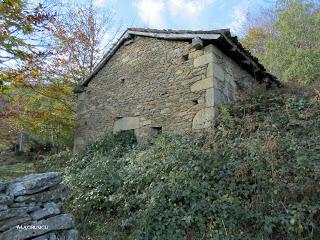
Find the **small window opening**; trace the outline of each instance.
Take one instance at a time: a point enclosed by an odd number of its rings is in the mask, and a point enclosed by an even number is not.
[[[167,93],[169,92],[164,92],[159,94],[162,96],[169,94]]]
[[[87,125],[88,124],[86,120],[84,123],[84,125]]]
[[[152,131],[152,135],[157,135],[162,133],[162,127],[151,127]]]
[[[117,117],[114,119],[118,120],[124,118],[122,117]]]
[[[191,101],[193,102],[194,106],[195,105],[199,104],[198,100],[196,99]]]
[[[187,55],[183,55],[182,58],[183,61],[188,61],[189,59],[189,54],[185,54]]]
[[[123,85],[125,82],[125,78],[121,78],[120,80]]]

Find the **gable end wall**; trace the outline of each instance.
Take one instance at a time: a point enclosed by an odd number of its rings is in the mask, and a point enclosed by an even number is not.
[[[191,49],[191,43],[180,41],[173,41],[144,37],[136,37],[133,42],[129,41],[119,49],[103,68],[97,73],[83,93],[78,94],[77,127],[75,135],[74,151],[79,152],[88,144],[96,140],[109,132],[115,132],[123,130],[134,129],[139,138],[142,139],[151,132],[150,129],[162,127],[162,132],[173,132],[180,133],[184,132],[197,131],[210,126],[215,115],[219,104],[235,100],[238,94],[239,84],[245,89],[251,89],[255,81],[247,72],[243,70],[232,60],[213,45],[209,45],[200,50]]]

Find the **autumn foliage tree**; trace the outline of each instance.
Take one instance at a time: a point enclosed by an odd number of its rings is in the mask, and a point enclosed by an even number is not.
[[[73,137],[73,131],[75,124],[75,113],[76,103],[72,91],[77,84],[93,69],[100,59],[107,46],[106,39],[112,18],[111,14],[104,16],[97,13],[92,4],[89,5],[69,8],[64,6],[59,6],[59,14],[56,14],[54,20],[51,25],[47,25],[43,30],[46,37],[43,42],[43,54],[29,59],[19,66],[6,72],[5,77],[11,86],[15,86],[14,94],[11,93],[11,103],[15,114],[12,120],[14,126],[20,130],[26,131],[44,142],[47,142],[56,147],[67,146],[71,146]]]

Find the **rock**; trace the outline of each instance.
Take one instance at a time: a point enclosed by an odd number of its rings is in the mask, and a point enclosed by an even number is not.
[[[6,205],[0,205],[0,211],[3,211],[8,209],[8,206]]]
[[[21,202],[19,203],[14,203],[10,205],[10,208],[14,208],[25,207],[31,207],[36,206],[36,203],[35,202],[27,203]],[[38,206],[42,204],[40,203],[37,204]]]
[[[9,196],[4,194],[0,194],[0,205],[2,204],[9,205],[13,203],[13,196]]]
[[[140,127],[140,124],[139,117],[124,117],[115,121],[114,126],[114,127],[113,131],[116,132],[123,130],[127,130],[136,129]]]
[[[49,234],[45,234],[38,237],[31,239],[34,240],[50,240],[55,238],[51,238],[50,239],[50,234],[51,236],[54,235],[54,237],[55,237],[54,233],[49,233]]]
[[[215,88],[211,88],[206,90],[206,104],[208,107],[212,107],[214,106],[216,107],[225,102],[225,100],[222,94],[219,90]]]
[[[28,216],[28,213],[35,210],[39,209],[39,207],[35,206],[31,207],[30,207],[12,208],[0,212],[0,221],[3,220],[8,219],[14,217],[24,217]]]
[[[2,232],[9,229],[9,228],[14,227],[19,224],[25,223],[31,220],[32,220],[30,216],[26,214],[24,217],[19,216],[19,217],[10,218],[2,221],[0,221],[0,232]]]
[[[52,232],[49,233],[32,239],[33,240],[65,240],[65,238],[59,238],[56,233]]]
[[[47,217],[60,214],[61,212],[62,207],[61,204],[58,204],[53,202],[49,202],[44,205],[44,208],[37,210],[36,211],[31,213],[32,218],[35,220],[38,220]]]
[[[6,186],[9,184],[6,182],[0,182],[0,192],[2,192],[6,190]]]
[[[202,80],[196,82],[192,85],[191,85],[190,89],[191,87],[191,92],[195,92],[211,88],[215,87],[217,84],[216,80],[212,77],[208,77],[210,78],[206,78]]]
[[[59,199],[64,199],[67,194],[68,190],[67,187],[63,185],[59,185],[58,187],[52,189],[52,190],[41,192],[32,195],[18,196],[19,197],[15,198],[15,202],[44,202],[51,201]]]
[[[49,232],[59,230],[65,230],[70,229],[74,227],[75,223],[73,216],[69,214],[61,214],[63,215],[54,216],[45,220],[31,222],[27,225],[21,225],[22,229],[14,228],[12,228],[0,234],[0,240],[23,240],[42,235]]]
[[[194,67],[199,67],[207,64],[214,61],[214,54],[212,53],[207,53],[194,59]]]
[[[192,128],[195,130],[206,128],[210,127],[214,118],[215,114],[215,109],[212,107],[208,108],[206,108],[199,111],[195,116],[193,120]]]
[[[66,236],[66,240],[77,240],[79,236],[79,232],[77,230],[73,229],[72,229],[68,231]]]
[[[200,39],[202,38],[196,37],[192,39],[192,47],[198,50],[204,47],[202,46],[204,45],[202,40]]]
[[[48,188],[56,185],[59,184],[62,180],[61,174],[57,172],[48,172],[50,173],[46,173],[32,174],[19,178],[16,179],[7,186],[7,194],[10,195],[14,196],[18,196],[40,192]]]

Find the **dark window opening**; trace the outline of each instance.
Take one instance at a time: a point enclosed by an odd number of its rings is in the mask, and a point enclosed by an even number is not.
[[[151,127],[152,133],[152,135],[157,135],[162,133],[162,127]]]
[[[84,125],[87,125],[88,124],[86,120],[84,123]]]
[[[182,57],[183,61],[188,61],[189,59],[189,54],[184,55]]]
[[[198,100],[192,100],[193,104],[195,105],[199,104]]]
[[[121,78],[120,80],[123,85],[125,82],[125,78]]]
[[[118,120],[124,118],[122,117],[117,117],[114,119]]]

